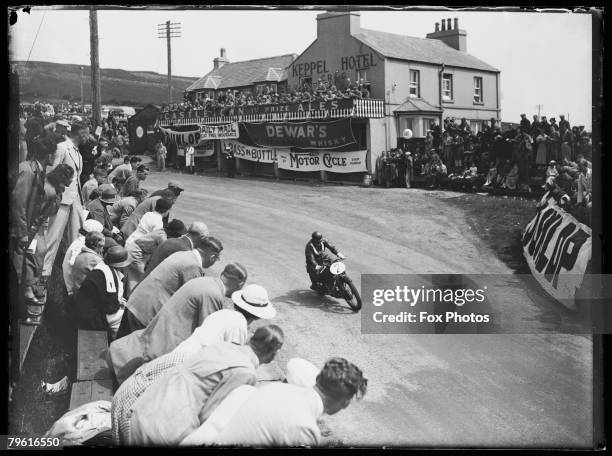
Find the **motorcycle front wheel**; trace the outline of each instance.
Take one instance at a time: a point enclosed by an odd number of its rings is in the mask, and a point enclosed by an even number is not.
[[[361,298],[357,289],[353,283],[350,278],[346,277],[342,282],[342,291],[344,299],[354,312],[358,312],[362,306],[362,302]]]

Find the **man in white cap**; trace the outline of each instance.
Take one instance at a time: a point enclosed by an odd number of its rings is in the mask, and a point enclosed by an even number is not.
[[[151,273],[157,266],[174,253],[181,251],[190,251],[199,247],[200,243],[210,234],[207,226],[204,222],[196,221],[190,225],[186,234],[178,238],[170,238],[163,242],[154,252],[145,269],[145,277]]]
[[[74,266],[76,258],[85,245],[85,237],[88,233],[95,232],[102,233],[103,225],[95,219],[85,220],[82,228],[79,231],[79,235],[75,241],[68,247],[63,260],[62,267],[63,276],[68,294],[68,296],[72,296],[72,269]]]
[[[80,132],[85,126],[75,123],[71,128],[69,137],[65,135],[65,141],[58,144],[53,161],[47,168],[47,174],[60,163],[66,164],[75,170],[72,182],[63,192],[61,202],[57,213],[50,218],[47,236],[47,251],[44,261],[42,275],[42,281],[45,285],[51,275],[54,262],[65,231],[66,231],[68,243],[72,243],[78,236],[84,221],[84,217],[80,189],[80,175],[82,168],[82,157],[78,150],[80,139]]]
[[[323,368],[318,374],[314,386],[309,388],[286,383],[274,382],[259,389],[248,397],[246,401],[239,407],[216,437],[210,443],[221,445],[259,446],[315,446],[321,444],[321,435],[316,421],[324,414],[332,415],[347,407],[353,398],[361,399],[367,391],[367,381],[358,367],[342,358],[331,358],[325,364]]]
[[[209,277],[203,277],[192,279],[184,285],[168,300],[147,325],[145,329],[135,331],[128,335],[117,340],[110,345],[107,358],[110,367],[114,370],[117,379],[120,384],[136,370],[139,366],[171,351],[190,336],[195,328],[201,325],[207,316],[223,308],[226,297],[231,297],[235,291],[242,289],[247,278],[246,268],[238,263],[230,263],[225,268],[219,278]]]

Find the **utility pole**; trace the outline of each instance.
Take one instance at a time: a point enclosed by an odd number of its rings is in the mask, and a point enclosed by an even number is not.
[[[84,103],[84,98],[83,79],[83,66],[80,67],[81,72],[80,77],[80,84],[81,100],[81,104],[83,114],[85,112]]]
[[[537,106],[538,112],[538,119],[540,119],[541,110],[543,109],[543,105],[542,104],[538,104]]]
[[[90,8],[90,44],[91,66],[92,96],[92,114],[94,127],[101,126],[101,98],[100,75],[98,45],[98,32],[97,11],[92,5]]]
[[[158,38],[166,39],[167,43],[167,56],[168,70],[167,74],[168,82],[168,104],[172,103],[172,87],[171,83],[172,79],[171,64],[171,39],[181,37],[181,23],[173,23],[170,21],[165,21],[167,22],[158,25]]]

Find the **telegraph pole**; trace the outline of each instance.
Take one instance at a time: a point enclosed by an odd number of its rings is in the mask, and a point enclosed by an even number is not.
[[[83,80],[83,66],[80,67],[81,72],[80,77],[80,85],[81,101],[81,105],[83,113],[85,113],[84,103],[84,99]]]
[[[91,66],[92,98],[92,114],[94,127],[101,126],[101,96],[100,75],[98,46],[98,31],[97,12],[93,6],[90,9],[90,44]]]
[[[542,104],[538,104],[537,106],[538,112],[538,119],[540,119],[541,109],[543,109],[543,105]]]
[[[171,83],[172,79],[171,64],[171,38],[179,38],[181,35],[181,23],[173,23],[170,21],[165,21],[167,22],[158,25],[158,38],[162,39],[166,39],[167,43],[167,56],[168,70],[167,74],[168,82],[168,104],[172,103],[172,87]]]

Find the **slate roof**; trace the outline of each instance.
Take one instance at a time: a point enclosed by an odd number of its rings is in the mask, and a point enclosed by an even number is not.
[[[279,82],[287,79],[287,75],[286,68],[294,61],[297,56],[295,53],[278,56],[237,62],[227,63],[218,69],[214,69],[188,87],[185,91],[192,91],[202,89],[220,89],[249,86],[255,83],[264,81]]]
[[[394,112],[442,112],[439,107],[431,104],[425,100],[420,98],[408,98],[405,102],[394,110]]]
[[[496,72],[500,72],[496,68],[465,52],[458,51],[437,39],[420,38],[370,30],[361,29],[359,33],[354,34],[353,36],[379,53],[387,57],[418,62],[437,64],[443,63],[448,66]]]

